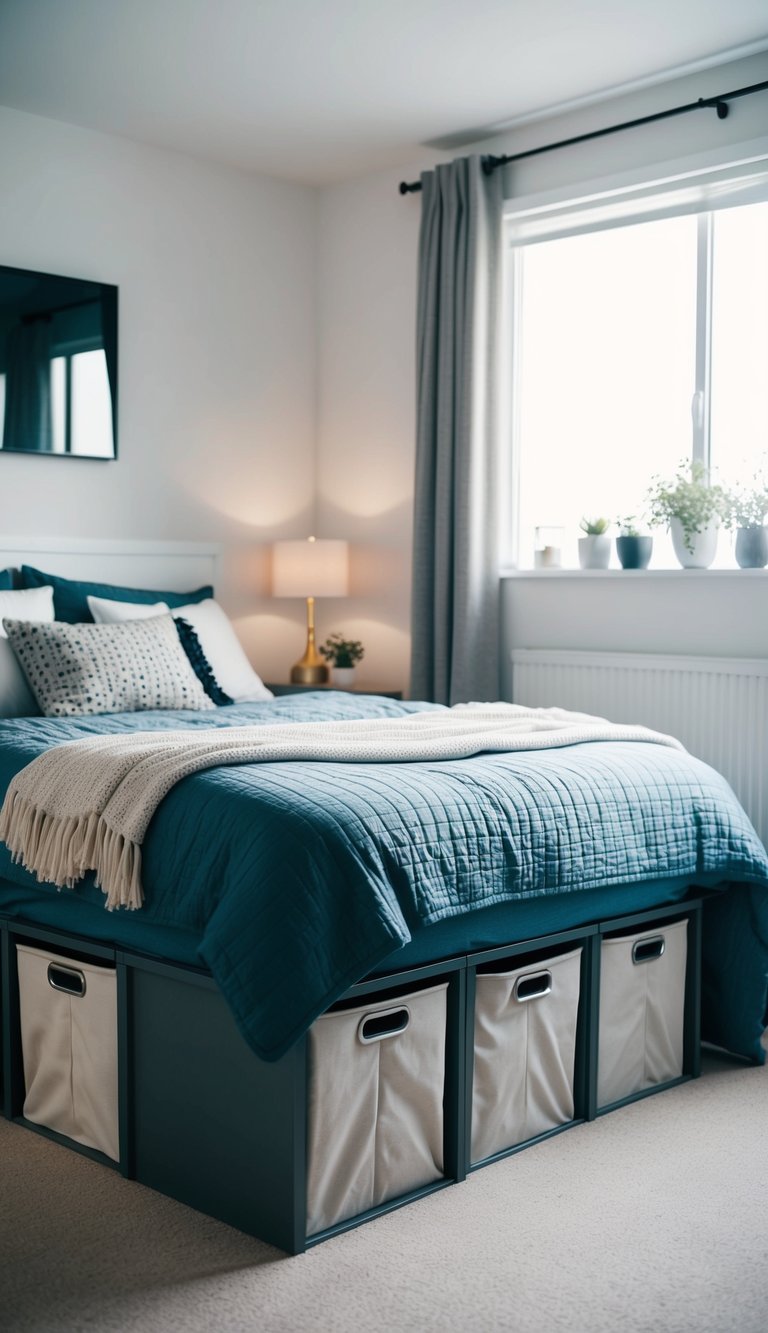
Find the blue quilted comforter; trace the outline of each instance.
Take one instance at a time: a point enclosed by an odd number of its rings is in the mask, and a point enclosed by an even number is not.
[[[276,763],[214,769],[186,778],[164,799],[153,820],[143,849],[144,907],[139,915],[154,923],[197,932],[199,948],[252,1048],[266,1059],[277,1059],[328,1005],[423,927],[500,903],[683,876],[692,883],[730,882],[732,890],[710,914],[712,943],[706,977],[711,1038],[757,1060],[768,969],[768,864],[764,849],[723,778],[683,752],[648,744],[603,741],[548,751],[402,764]],[[272,703],[223,708],[213,713],[140,713],[91,718],[0,720],[0,790],[22,766],[51,745],[95,733],[395,715],[431,706],[328,693],[287,696]],[[18,884],[32,882],[0,845],[0,875]]]

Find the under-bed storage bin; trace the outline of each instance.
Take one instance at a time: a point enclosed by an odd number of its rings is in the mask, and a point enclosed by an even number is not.
[[[574,1117],[574,1072],[581,979],[582,948],[567,953],[502,971],[477,969],[474,1022],[474,1062],[470,1159],[472,1165],[570,1122]]]
[[[19,1004],[25,1090],[24,1117],[119,1161],[118,1121],[117,998],[115,969],[74,960],[46,950],[17,944]]]
[[[688,920],[683,920],[602,939],[600,959],[600,1008],[598,1054],[597,1105],[602,1108],[643,1091],[681,1077],[684,1063],[684,1031]]]
[[[313,1234],[442,1178],[444,1170],[443,1157],[444,1128],[443,1107],[446,1049],[447,983],[381,1001],[333,1010],[319,1018],[309,1032],[309,1050],[307,1234]]]

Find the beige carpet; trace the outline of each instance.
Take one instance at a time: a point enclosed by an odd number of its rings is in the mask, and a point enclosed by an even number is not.
[[[704,1078],[624,1109],[475,1174],[470,1180],[316,1248],[305,1256],[290,1258],[0,1119],[0,1328],[8,1331],[207,1333],[375,1333],[405,1330],[548,1333],[678,1333],[766,1333],[768,1322],[768,1072],[708,1057]]]

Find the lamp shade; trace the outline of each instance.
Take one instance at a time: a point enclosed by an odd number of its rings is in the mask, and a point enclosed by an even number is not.
[[[273,595],[279,597],[319,597],[346,596],[348,592],[348,542],[341,540],[318,539],[311,537],[305,540],[286,540],[275,542],[273,546]]]

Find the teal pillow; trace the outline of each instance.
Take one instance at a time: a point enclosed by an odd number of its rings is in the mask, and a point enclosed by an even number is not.
[[[21,587],[53,586],[55,620],[70,623],[92,623],[93,619],[87,601],[88,595],[122,601],[149,604],[163,600],[171,609],[214,597],[214,590],[209,584],[191,592],[178,592],[129,588],[101,583],[76,581],[49,574],[23,564],[21,572]]]
[[[13,571],[8,569],[0,571],[0,591],[12,590],[14,586],[13,581]]]

